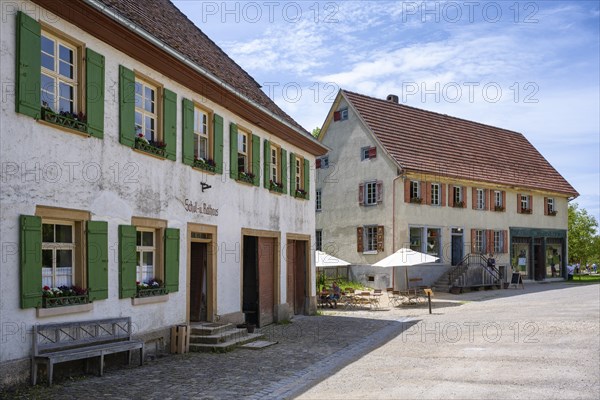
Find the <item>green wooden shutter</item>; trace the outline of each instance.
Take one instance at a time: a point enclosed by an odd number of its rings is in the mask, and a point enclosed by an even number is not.
[[[89,299],[90,301],[108,299],[108,223],[104,221],[87,221],[87,276]]]
[[[121,65],[119,67],[119,142],[127,146],[133,147],[135,142],[135,77],[134,72]]]
[[[304,198],[309,199],[310,197],[310,167],[309,160],[305,159],[304,160],[304,189],[306,192],[306,197]]]
[[[253,134],[252,137],[252,169],[251,171],[254,175],[253,182],[254,186],[260,186],[260,137]]]
[[[166,289],[170,292],[177,292],[179,285],[179,256],[180,234],[179,229],[167,228],[165,232],[164,244],[165,254],[164,260],[165,264],[165,278],[164,280]]]
[[[119,298],[128,298],[136,296],[136,240],[137,232],[135,226],[124,225],[120,225],[118,230],[119,236]]]
[[[166,144],[165,153],[167,159],[174,161],[176,160],[177,132],[177,95],[173,92],[167,89],[163,89],[163,140]]]
[[[296,173],[295,162],[296,158],[294,153],[290,153],[290,195],[294,196],[296,191],[295,178]]]
[[[38,119],[40,118],[41,110],[41,28],[39,23],[24,13],[19,11],[17,14],[16,29],[16,81],[15,98],[16,102],[15,107],[16,112]]]
[[[287,194],[288,173],[287,166],[287,151],[283,149],[281,149],[281,182],[283,189],[283,194]]]
[[[104,115],[104,102],[105,80],[105,59],[103,55],[99,54],[88,48],[86,48],[86,112],[88,128],[88,133],[92,136],[103,139]]]
[[[20,281],[21,309],[29,308],[40,307],[42,302],[42,222],[40,217],[21,215],[20,218]]]
[[[236,123],[230,123],[230,177],[235,180],[239,179],[238,178],[238,162],[237,155],[238,151],[237,147],[238,141],[238,129]]]
[[[192,101],[185,98],[182,101],[182,110],[183,114],[182,117],[183,121],[182,132],[182,160],[184,164],[192,166],[194,162],[194,135],[193,131],[194,117],[194,106]]]
[[[264,187],[268,189],[270,188],[270,166],[271,158],[270,154],[271,150],[270,141],[266,140],[264,142],[264,151],[263,155],[264,159]]]
[[[216,173],[221,174],[223,173],[223,118],[217,114],[213,114],[213,125],[214,129],[213,134],[213,160],[216,166],[215,171]]]

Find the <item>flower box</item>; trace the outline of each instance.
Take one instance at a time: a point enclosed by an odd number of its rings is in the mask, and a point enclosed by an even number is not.
[[[532,212],[532,210],[531,209],[523,208],[521,210],[522,215],[523,214],[531,214]]]
[[[42,308],[51,308],[67,306],[85,304],[89,303],[88,293],[81,295],[76,295],[56,297],[42,297]]]
[[[501,212],[502,212],[506,209],[502,206],[495,205],[497,206],[494,207],[494,211]]]
[[[238,176],[238,180],[251,184],[254,184],[254,179],[255,175],[251,173],[243,172],[239,172]]]
[[[58,113],[53,112],[50,108],[43,107],[41,110],[41,115],[43,120],[47,122],[52,123],[64,127],[82,132],[87,133],[88,129],[88,126],[85,120],[85,116],[82,114],[76,114],[64,112]]]
[[[458,208],[464,208],[465,206],[465,205],[464,201],[459,201],[454,203],[453,207]]]
[[[195,159],[193,165],[194,168],[198,168],[207,171],[211,172],[215,172],[216,170],[216,166],[213,160]]]
[[[301,189],[296,189],[294,196],[294,197],[302,199],[307,199],[308,194],[305,190]]]
[[[283,185],[277,182],[271,181],[270,180],[269,190],[278,193],[283,193],[284,190]]]
[[[152,142],[148,142],[145,138],[137,136],[135,140],[135,148],[142,151],[165,158],[165,149],[166,145],[160,142],[156,144]]]
[[[167,290],[163,287],[142,289],[138,286],[137,292],[136,293],[136,297],[139,298],[158,296],[167,294]]]
[[[411,197],[410,199],[410,203],[416,204],[420,204],[422,203],[422,199],[418,197]]]
[[[550,216],[555,216],[557,215],[557,211],[555,210],[551,211],[549,211],[548,214]]]

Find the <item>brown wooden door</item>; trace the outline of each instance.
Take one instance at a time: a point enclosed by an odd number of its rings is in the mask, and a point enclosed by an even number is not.
[[[295,241],[295,263],[294,278],[295,282],[294,295],[294,314],[302,314],[306,311],[304,310],[306,295],[306,272],[307,268],[306,249],[307,242],[303,241]]]
[[[294,310],[295,286],[295,244],[296,242],[292,240],[288,240],[286,250],[287,281],[286,290],[286,302],[290,308],[290,310]]]
[[[258,265],[259,285],[258,289],[259,293],[259,326],[264,326],[274,322],[274,306],[275,302],[274,291],[274,239],[260,237],[258,241]]]

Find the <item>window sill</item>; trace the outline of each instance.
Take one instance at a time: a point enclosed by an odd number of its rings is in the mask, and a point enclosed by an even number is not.
[[[84,312],[88,312],[93,310],[93,303],[87,303],[78,305],[68,306],[49,308],[37,308],[36,314],[38,318],[49,317],[61,315],[71,314]]]
[[[161,160],[165,160],[165,158],[155,154],[150,153],[146,151],[135,148],[133,148],[133,151],[137,153],[138,153],[155,158]]]
[[[87,138],[92,137],[89,133],[82,131],[77,130],[66,127],[50,122],[40,119],[36,121],[40,124],[54,128],[62,131],[80,136]]]
[[[216,166],[213,166],[209,165],[197,160],[196,159],[192,165],[193,169],[208,173],[213,175],[216,174]]]
[[[376,250],[374,251],[363,251],[362,254],[365,255],[374,255],[378,254],[378,251]]]
[[[164,295],[153,296],[137,298],[132,298],[132,305],[138,305],[149,304],[167,302],[169,298],[169,297],[168,293]]]

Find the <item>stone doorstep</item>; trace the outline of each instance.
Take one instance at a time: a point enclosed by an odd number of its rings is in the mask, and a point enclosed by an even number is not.
[[[244,344],[257,340],[261,339],[265,336],[260,333],[247,333],[244,335],[235,337],[225,342],[220,343],[216,344],[194,343],[190,343],[190,351],[195,352],[224,352],[231,351],[237,347]]]
[[[228,330],[233,329],[233,325],[230,323],[218,323],[207,322],[203,323],[194,323],[190,324],[190,335],[205,335],[209,336],[218,334],[224,332]]]
[[[242,337],[247,335],[247,329],[235,328],[231,328],[231,329],[213,334],[208,335],[206,334],[196,334],[192,332],[190,336],[190,342],[195,344],[199,343],[204,344],[216,344],[225,342],[229,341],[238,337]]]

